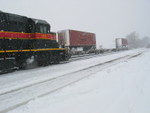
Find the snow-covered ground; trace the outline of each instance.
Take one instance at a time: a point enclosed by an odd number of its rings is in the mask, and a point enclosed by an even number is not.
[[[7,113],[149,113],[150,111],[150,69],[149,71],[150,63],[150,52],[149,50],[138,56],[124,61],[115,65],[93,73],[88,77],[68,86],[62,89],[40,98],[36,98],[25,105],[19,107]],[[52,69],[55,73],[50,76],[57,76],[61,74],[69,73],[73,71],[80,70],[83,68],[95,65],[100,62],[104,62],[108,59],[112,59],[117,58],[117,56],[133,54],[133,51],[140,51],[138,50],[134,50],[112,55],[102,57],[98,57],[86,60],[73,62],[56,66],[47,67],[44,69],[42,68],[30,70],[15,72],[9,75],[2,76],[0,80],[4,83],[1,82],[1,92],[5,92],[6,88],[8,90],[14,87],[22,87],[19,85],[22,81],[23,85],[28,84],[32,81],[36,82],[40,80],[41,82],[45,77],[45,79],[49,76],[48,69],[50,73]],[[6,83],[10,82],[10,86]],[[36,80],[35,77],[36,73],[37,75]],[[59,72],[57,71],[59,67]]]

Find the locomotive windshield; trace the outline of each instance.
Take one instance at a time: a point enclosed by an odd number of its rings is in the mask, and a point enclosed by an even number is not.
[[[37,24],[36,31],[36,32],[41,33],[46,33],[44,34],[49,33],[50,33],[49,26],[44,24]]]
[[[45,22],[47,21],[35,19],[31,18],[34,23],[35,27],[35,32],[40,33],[44,33],[45,34],[50,33],[50,27],[49,23]]]

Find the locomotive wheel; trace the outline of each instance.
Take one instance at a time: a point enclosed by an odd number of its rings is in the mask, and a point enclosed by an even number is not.
[[[24,68],[26,69],[30,69],[34,68],[38,66],[38,63],[34,56],[32,56],[26,60],[23,65]]]
[[[18,62],[18,67],[21,69],[30,69],[34,68],[38,66],[38,63],[34,57],[35,56],[32,56],[26,59],[20,60]]]
[[[59,64],[60,63],[60,59],[58,58],[56,58],[54,62],[55,64]]]

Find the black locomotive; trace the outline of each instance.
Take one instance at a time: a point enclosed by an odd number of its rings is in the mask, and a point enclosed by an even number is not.
[[[16,67],[23,68],[32,62],[36,62],[37,65],[47,65],[51,63],[59,63],[59,61],[66,60],[66,56],[65,49],[63,48],[59,48],[59,46],[56,40],[56,33],[50,31],[50,24],[43,20],[36,19],[30,18],[23,16],[2,12],[0,10],[0,71],[2,71]]]

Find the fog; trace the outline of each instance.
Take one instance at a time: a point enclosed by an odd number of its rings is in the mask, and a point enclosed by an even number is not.
[[[125,37],[130,33],[135,31],[138,32],[140,37],[150,36],[150,14],[149,16],[150,6],[149,8],[150,1],[148,0],[1,0],[0,6],[1,8],[0,10],[6,12],[13,13],[30,17],[35,18],[43,19],[48,21],[51,25],[52,32],[53,31],[55,31],[67,29],[71,29],[84,31],[96,33],[97,42],[97,46],[102,45],[104,49],[105,48],[115,47],[115,38],[118,38]]]

